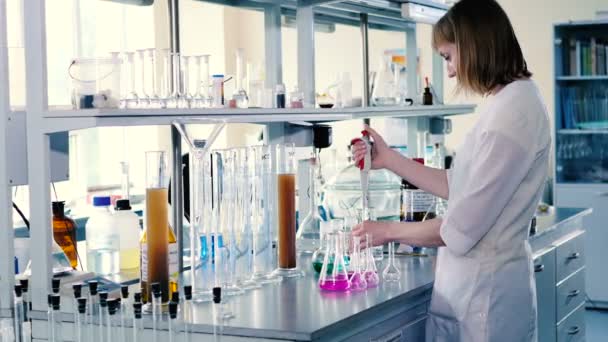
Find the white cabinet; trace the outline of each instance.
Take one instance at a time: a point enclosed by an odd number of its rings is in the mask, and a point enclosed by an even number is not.
[[[591,306],[603,307],[608,308],[608,268],[605,263],[608,255],[608,185],[602,184],[593,185],[581,184],[574,185],[564,184],[557,184],[555,195],[556,201],[555,205],[559,207],[577,207],[592,208],[594,212],[584,217],[584,225],[586,233],[584,239],[584,248],[586,255],[585,259],[586,267],[586,292],[591,302]]]

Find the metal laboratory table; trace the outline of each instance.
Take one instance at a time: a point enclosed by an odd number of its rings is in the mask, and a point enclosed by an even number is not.
[[[357,293],[326,293],[319,290],[308,258],[300,258],[300,266],[307,272],[304,279],[289,279],[275,285],[268,285],[235,298],[230,305],[236,317],[227,321],[222,328],[216,327],[216,332],[222,331],[221,341],[413,341],[423,341],[426,316],[433,284],[434,258],[397,256],[397,260],[402,273],[402,283],[393,285],[383,283],[377,288]],[[553,281],[547,289],[539,289],[539,302],[546,297],[559,298],[557,294],[559,277],[546,275],[547,270],[558,268],[559,261],[553,253],[554,267],[549,266],[546,252],[564,249],[563,245],[572,246],[572,241],[579,242],[582,231],[582,217],[591,211],[580,209],[557,209],[551,214],[537,218],[537,233],[529,238],[538,261],[544,260],[542,272],[537,273]],[[574,322],[585,305],[570,302],[571,312],[563,313],[554,300],[553,312],[539,312],[539,329],[549,327],[555,337],[561,330],[571,333]],[[194,320],[191,330],[198,336],[193,340],[212,341],[214,332],[212,310],[212,304],[208,303],[195,306]],[[44,339],[46,332],[46,313],[35,311],[34,337]],[[584,262],[566,266],[575,273],[584,267]],[[70,340],[73,331],[68,322],[64,327],[66,340]],[[542,323],[551,317],[554,321],[547,325]],[[65,321],[71,321],[71,314],[65,314]],[[145,326],[151,329],[151,321],[145,320]],[[569,257],[574,253],[583,253],[568,249]],[[584,324],[578,330],[584,337]],[[554,320],[560,315],[565,315],[560,322]],[[165,321],[161,328],[167,330]],[[540,302],[539,308],[546,309]]]

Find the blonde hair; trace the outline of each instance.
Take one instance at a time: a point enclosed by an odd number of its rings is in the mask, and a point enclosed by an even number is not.
[[[455,44],[458,55],[457,72],[458,90],[472,91],[481,95],[489,95],[497,86],[506,85],[518,79],[531,77],[532,73],[528,69],[520,46],[509,19],[505,12],[495,0],[461,0],[454,5],[437,23],[433,28],[432,39],[433,48],[436,50],[439,45],[447,43]]]

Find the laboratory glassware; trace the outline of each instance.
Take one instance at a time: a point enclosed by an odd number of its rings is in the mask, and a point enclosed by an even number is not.
[[[295,108],[293,109],[299,108],[303,108],[304,94],[296,85],[294,89],[290,94],[290,98],[289,100],[290,104],[290,108]]]
[[[320,172],[320,161],[318,153],[315,148],[314,156],[309,159],[310,162],[308,170],[309,176],[309,187],[307,193],[309,201],[309,212],[301,222],[297,232],[297,248],[298,252],[306,254],[311,254],[319,247],[320,241],[320,225],[323,220],[319,214],[319,207],[318,205],[320,198],[321,183],[319,182]]]
[[[271,196],[277,196],[278,222],[278,235],[279,239],[278,244],[279,249],[278,256],[278,267],[275,273],[280,276],[285,277],[299,277],[303,275],[303,272],[297,268],[296,254],[296,233],[295,176],[296,172],[295,161],[295,146],[292,144],[280,144],[276,146],[276,162],[277,192]]]
[[[61,283],[61,279],[56,277],[53,277],[51,282],[52,284],[52,286],[51,286],[53,294],[59,294]]]
[[[122,108],[137,108],[139,105],[139,97],[137,92],[136,83],[136,68],[134,56],[135,52],[125,52],[126,58],[126,72],[125,79],[127,84],[125,86],[126,90],[126,94],[123,103]]]
[[[240,48],[236,50],[236,87],[235,92],[233,96],[233,100],[235,100],[237,108],[248,108],[248,95],[245,89],[245,64],[244,49]]]
[[[194,265],[191,272],[191,283],[194,290],[194,297],[197,302],[211,301],[211,289],[213,272],[212,265],[211,237],[213,224],[213,213],[211,169],[210,162],[210,154],[203,152],[207,141],[203,140],[194,140],[194,146],[190,151],[191,197],[191,214],[192,234],[190,239],[191,255],[191,259]]]
[[[138,55],[139,66],[140,74],[140,83],[139,100],[138,104],[140,108],[145,108],[150,106],[150,99],[148,86],[146,78],[146,49],[138,49],[136,51]]]
[[[213,101],[211,107],[216,108],[222,108],[224,105],[224,75],[220,74],[212,75],[212,97]]]
[[[116,320],[117,308],[118,302],[114,299],[107,299],[107,315],[106,324],[105,331],[106,329],[105,336],[107,342],[115,342],[119,341],[118,324]]]
[[[321,222],[320,229],[321,235],[319,247],[316,249],[312,256],[312,265],[313,269],[316,273],[320,273],[323,266],[324,261],[326,253],[326,249],[329,247],[328,234],[333,232],[331,228],[330,222],[326,221]],[[333,262],[334,261],[330,260],[332,263],[331,267],[327,267],[330,272],[333,267]]]
[[[73,293],[73,298],[74,318],[74,322],[76,322],[77,317],[79,313],[77,309],[79,306],[79,299],[82,298],[82,283],[75,283],[72,285]]]
[[[92,342],[96,340],[95,337],[94,321],[93,317],[97,314],[99,309],[98,294],[98,281],[89,281],[88,284],[89,292],[88,299],[88,303],[89,309],[86,311],[88,312],[87,317],[87,321],[86,323],[88,327],[87,332],[88,341]]]
[[[237,182],[236,167],[236,151],[232,149],[218,150],[214,153],[215,160],[214,171],[217,171],[217,177],[213,177],[215,182],[216,178],[221,185],[221,190],[219,203],[220,217],[220,229],[223,246],[219,246],[219,236],[218,239],[218,248],[223,249],[215,255],[220,259],[219,265],[222,290],[225,295],[235,295],[242,294],[243,290],[236,283],[237,238],[237,230],[235,226],[237,223],[235,212],[237,205],[236,186]]]
[[[87,271],[105,275],[118,273],[120,269],[119,261],[120,237],[116,229],[112,215],[109,207],[111,203],[109,196],[94,197],[93,202],[94,210],[86,224],[85,228],[87,237],[86,241],[87,251]]]
[[[104,291],[100,291],[98,294],[99,300],[99,310],[98,314],[99,318],[99,323],[97,331],[98,335],[97,336],[102,342],[107,340],[108,334],[107,336],[108,329],[104,329],[104,325],[107,325],[109,321],[108,302],[108,292]]]
[[[147,49],[148,65],[148,72],[150,76],[150,81],[149,88],[150,86],[149,99],[149,103],[151,108],[161,108],[161,99],[158,93],[157,65],[156,49],[154,48]]]
[[[252,225],[253,183],[250,178],[253,172],[253,155],[248,148],[236,148],[236,197],[235,226],[238,230],[236,233],[236,242],[235,246],[236,254],[236,278],[237,284],[241,289],[246,290],[260,288],[261,285],[252,277],[253,263],[253,230]]]
[[[77,308],[75,312],[75,332],[74,336],[76,341],[84,341],[88,337],[87,332],[88,327],[87,322],[86,312],[87,304],[87,298],[78,298],[77,303]]]
[[[127,336],[126,338],[127,332],[125,326],[126,321],[129,316],[131,306],[131,301],[129,297],[129,289],[128,285],[121,285],[121,297],[119,314],[120,322],[120,342],[127,342]]]
[[[223,320],[227,320],[235,317],[229,306],[227,297],[223,295],[223,291],[221,287],[215,287],[212,289],[213,295],[213,303],[218,305],[214,305],[214,313],[217,313],[217,318]]]
[[[130,203],[129,199],[122,199],[116,201],[113,218],[116,226],[119,232],[120,240],[120,250],[119,254],[120,264],[120,271],[126,271],[134,270],[139,267],[140,259],[140,248],[139,243],[141,231],[139,216],[133,212]]]
[[[253,279],[261,284],[281,282],[283,278],[273,273],[277,264],[273,262],[273,228],[275,225],[275,216],[270,208],[274,206],[275,197],[272,188],[272,181],[274,178],[272,171],[272,147],[267,145],[251,147],[254,160],[253,199],[253,247]]]
[[[72,219],[66,216],[64,211],[65,201],[54,201],[52,204],[53,220],[52,218],[53,232],[53,236],[55,241],[62,249],[68,258],[73,269],[76,269],[78,262],[78,256],[76,242],[76,224]]]
[[[252,108],[260,108],[264,107],[264,103],[265,79],[263,67],[260,63],[248,63],[247,65],[248,71],[247,71],[249,83],[248,85],[249,107]]]
[[[367,221],[376,221],[377,217],[374,208],[366,208],[357,210],[359,221],[359,223],[363,223]],[[383,260],[384,256],[383,247],[382,245],[378,246],[370,247],[372,255],[375,260],[379,262]]]
[[[23,342],[24,340],[23,327],[24,319],[23,302],[23,298],[22,285],[18,284],[14,286],[14,327],[13,331],[15,336],[15,342]]]
[[[141,257],[142,261],[141,270],[141,281],[142,295],[144,302],[150,301],[150,283],[158,283],[162,294],[162,301],[167,303],[169,294],[169,241],[167,200],[168,196],[168,175],[165,151],[152,151],[146,153],[146,209],[145,214],[146,219],[145,223],[146,227],[146,243],[142,244],[142,248]]]
[[[62,342],[63,340],[62,322],[60,312],[60,294],[52,294],[52,308],[53,312],[52,317],[52,334],[50,338],[51,342]]]
[[[180,59],[179,69],[179,87],[179,91],[178,95],[180,100],[178,104],[178,108],[190,108],[192,103],[193,96],[191,93],[192,88],[190,84],[190,67],[191,57],[182,55]]]
[[[177,322],[178,303],[170,300],[169,305],[169,313],[168,328],[169,342],[174,342],[179,341],[179,328]]]
[[[31,303],[29,287],[29,279],[20,279],[19,282],[22,288],[23,306],[24,318],[24,322],[23,326],[24,336],[28,342],[31,340],[31,335],[32,331],[31,322],[30,307]]]
[[[157,338],[157,332],[159,324],[162,319],[162,310],[161,303],[162,299],[161,284],[159,283],[152,283],[150,287],[152,294],[152,305],[151,309],[152,315],[152,330],[154,342],[156,342]]]
[[[365,244],[364,259],[365,257],[365,271],[364,273],[368,288],[376,287],[379,283],[379,278],[377,269],[371,246],[372,239],[372,235],[368,233],[365,236],[366,239]]]
[[[54,333],[54,327],[53,323],[54,321],[53,314],[54,316],[53,307],[53,294],[48,294],[47,297],[47,335],[49,339],[51,339]]]
[[[194,60],[195,66],[195,75],[194,79],[195,81],[193,91],[192,90],[193,95],[192,100],[191,107],[196,108],[204,108],[206,101],[206,91],[204,90],[204,86],[202,80],[202,66],[201,64],[203,57],[202,55],[191,56]]]
[[[171,95],[169,97],[170,99],[166,107],[173,108],[179,108],[183,98],[180,97],[181,74],[181,60],[180,53],[172,52],[170,54],[170,63],[168,66],[168,75],[170,82]]]
[[[382,274],[383,280],[386,282],[399,282],[401,277],[401,273],[399,269],[396,264],[395,257],[394,245],[395,243],[391,241],[388,246],[388,252],[389,250],[388,258],[388,262]]]
[[[342,232],[329,234],[328,246],[326,250],[323,266],[320,273],[318,285],[322,290],[333,291],[347,291],[350,287],[350,282],[347,271],[342,250],[343,242]]]
[[[281,83],[275,86],[275,108],[286,108],[286,92],[285,85]]]
[[[174,102],[172,87],[173,81],[172,70],[172,56],[169,48],[161,49],[162,58],[163,62],[161,88],[161,95],[160,93],[161,100],[160,104],[161,108],[171,108],[175,107]]]
[[[190,327],[189,325],[193,320],[192,286],[186,285],[184,288],[184,299],[182,313],[183,325],[183,329],[184,335],[183,342],[190,342],[192,337],[190,331]]]
[[[375,106],[389,106],[397,104],[395,98],[396,98],[397,88],[394,82],[394,76],[391,72],[391,65],[392,63],[390,55],[384,55],[381,61],[379,69],[375,76],[373,85],[372,98],[372,104]]]
[[[143,338],[143,331],[142,308],[142,302],[135,302],[133,305],[133,310],[132,333],[132,342],[140,342]]]
[[[350,265],[352,270],[352,274],[349,274],[350,278],[351,286],[351,290],[358,291],[365,290],[367,287],[367,282],[364,274],[363,265],[363,261],[366,260],[362,257],[361,250],[361,238],[358,236],[353,236],[352,243],[352,255],[350,261]]]

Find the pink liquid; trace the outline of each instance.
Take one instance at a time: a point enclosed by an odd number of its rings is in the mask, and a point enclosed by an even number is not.
[[[367,282],[365,279],[364,275],[360,273],[356,273],[355,275],[354,272],[351,278],[350,277],[351,285],[351,290],[358,291],[365,290],[367,287]]]
[[[328,277],[326,280],[319,283],[319,287],[323,290],[332,291],[347,291],[350,287],[350,282],[346,276],[341,275],[334,278]]]
[[[367,287],[370,288],[378,286],[379,282],[379,278],[377,272],[366,272],[365,274],[365,278],[367,282]]]

